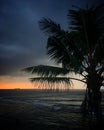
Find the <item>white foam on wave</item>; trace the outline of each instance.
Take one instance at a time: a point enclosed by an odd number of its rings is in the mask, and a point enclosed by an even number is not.
[[[31,103],[35,105],[45,106],[43,107],[48,107],[54,110],[60,110],[62,108],[56,104],[48,103],[40,102],[40,100],[36,100]]]

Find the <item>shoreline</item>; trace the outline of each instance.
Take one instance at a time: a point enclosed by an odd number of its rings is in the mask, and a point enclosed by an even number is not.
[[[4,102],[0,103],[0,125],[4,128],[0,130],[35,130],[33,129],[40,130],[44,130],[42,129],[49,130],[80,130],[89,130],[89,126],[90,127],[94,129],[98,126],[94,117],[92,118],[94,119],[90,119],[87,117],[82,118],[82,116],[78,108],[77,112],[75,109],[67,108],[65,106],[61,109],[57,111],[49,108],[50,107],[45,107],[28,103],[19,103],[21,102],[15,103]],[[99,125],[101,125],[104,129],[104,120],[103,118],[103,123]]]
[[[80,105],[83,99],[84,93],[84,91],[76,91],[62,92],[56,92],[48,91],[43,92],[43,91],[23,90],[19,89],[21,90],[9,90],[11,91],[6,90],[0,91],[0,98],[1,96],[0,103],[0,125],[2,129],[0,129],[1,130],[44,130],[42,129],[49,130],[88,130],[97,128],[97,130],[102,129],[104,129],[104,116],[101,123],[97,122],[94,116],[91,118],[87,116],[88,117],[82,117],[82,115],[80,109]],[[104,99],[103,102],[104,104]]]

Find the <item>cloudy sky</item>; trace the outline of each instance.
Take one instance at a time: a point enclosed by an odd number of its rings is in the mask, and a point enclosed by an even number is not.
[[[44,17],[48,17],[61,24],[62,28],[67,29],[67,13],[70,8],[72,8],[72,4],[80,7],[85,6],[88,4],[95,4],[100,3],[104,0],[52,0],[0,0],[0,84],[1,82],[0,88],[3,88],[4,83],[9,82],[23,82],[27,80],[29,76],[24,74],[21,71],[21,69],[30,66],[41,64],[52,64],[54,63],[50,61],[46,55],[46,48],[47,38],[45,34],[39,29],[38,21],[42,19]]]

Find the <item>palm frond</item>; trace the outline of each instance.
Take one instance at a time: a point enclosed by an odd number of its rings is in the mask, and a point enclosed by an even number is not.
[[[103,64],[104,56],[104,35],[103,35],[99,42],[96,46],[94,53],[94,57],[96,62],[102,64]]]
[[[30,78],[30,80],[34,85],[37,89],[43,89],[48,90],[46,89],[55,90],[62,90],[65,89],[63,90],[68,89],[66,90],[70,89],[70,88],[72,84],[71,80],[67,78],[63,77],[39,77],[35,78]]]
[[[86,51],[87,50],[93,51],[95,46],[97,43],[99,39],[104,32],[104,5],[102,6],[93,7],[89,7],[86,9],[78,9],[80,10],[75,9],[69,10],[68,19],[69,17],[70,23],[70,27],[68,27],[74,31],[76,31],[80,32],[81,36],[81,38],[86,47]]]
[[[30,78],[30,81],[33,82],[45,82],[45,81],[49,83],[61,83],[70,84],[70,79],[65,77],[37,77],[35,78]]]
[[[48,18],[43,18],[43,19],[39,21],[39,25],[41,30],[42,30],[46,33],[52,36],[56,36],[59,37],[63,35],[65,33],[64,30],[61,29],[60,25],[55,22],[52,20]]]
[[[70,61],[70,57],[71,49],[70,50],[68,49],[66,41],[63,39],[54,37],[50,37],[48,38],[47,47],[47,53],[50,57],[51,59],[55,60],[56,63],[63,63],[63,62],[69,65]]]
[[[64,75],[69,73],[69,70],[68,70],[64,68],[51,66],[41,65],[37,65],[39,66],[34,66],[25,68],[22,70],[33,74],[39,74],[37,75],[44,76],[51,77],[59,75]]]
[[[73,39],[68,31],[63,31],[60,26],[60,25],[55,23],[55,22],[50,19],[42,18],[44,19],[40,20],[39,24],[41,29],[42,30],[51,35],[49,36],[48,40],[47,45],[47,53],[50,57],[50,58],[55,60],[56,63],[63,63],[65,67],[66,65],[68,69],[69,67],[70,69],[70,56],[72,56],[72,54],[78,59],[82,59],[82,54],[81,54],[79,49],[76,45]]]

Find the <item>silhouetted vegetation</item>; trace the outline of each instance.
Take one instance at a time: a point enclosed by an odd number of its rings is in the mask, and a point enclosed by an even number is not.
[[[45,66],[43,65],[29,67],[24,69],[25,71],[40,75],[40,77],[35,78],[31,78],[31,81],[36,82],[36,81],[52,83],[60,83],[60,82],[68,84],[69,82],[73,80],[77,80],[82,82],[86,84],[86,91],[85,98],[82,104],[81,108],[84,115],[92,114],[96,115],[97,118],[101,118],[101,87],[104,86],[104,5],[100,5],[98,6],[87,7],[85,8],[74,7],[74,9],[70,9],[67,16],[68,20],[68,30],[66,31],[62,29],[60,25],[48,18],[44,18],[41,20],[39,22],[40,29],[44,31],[48,35],[47,46],[47,53],[50,57],[53,60],[58,64],[62,64],[62,67]],[[73,73],[81,75],[82,79],[74,78],[70,77],[70,73]],[[69,77],[67,76],[65,75],[69,75]]]

